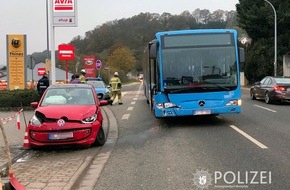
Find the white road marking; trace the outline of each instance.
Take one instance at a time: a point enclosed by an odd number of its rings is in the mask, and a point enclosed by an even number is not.
[[[128,110],[129,111],[133,110],[133,107],[128,107],[127,111]]]
[[[132,105],[136,103],[134,100],[133,102],[131,102]]]
[[[134,102],[135,101],[139,98],[133,98]]]
[[[130,115],[131,114],[124,114],[121,119],[123,120],[126,119],[128,120]]]
[[[261,106],[254,104],[255,107],[258,107],[272,112],[276,113],[277,111],[271,109]]]
[[[258,146],[263,149],[267,149],[269,148],[257,140],[246,133],[240,129],[233,125],[229,125],[230,127],[242,135],[246,138],[251,141]]]

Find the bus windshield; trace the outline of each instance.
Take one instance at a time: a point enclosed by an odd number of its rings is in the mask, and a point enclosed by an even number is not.
[[[208,45],[202,46],[192,46],[163,48],[162,51],[162,70],[163,86],[165,90],[173,92],[181,92],[204,91],[225,91],[226,89],[231,90],[236,89],[238,84],[237,77],[238,77],[235,50],[234,45],[219,45],[217,46],[212,46]]]

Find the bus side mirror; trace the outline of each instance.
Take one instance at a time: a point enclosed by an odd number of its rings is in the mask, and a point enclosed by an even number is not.
[[[157,57],[157,48],[158,44],[157,40],[153,40],[153,41],[149,43],[149,58],[152,59],[156,59]]]

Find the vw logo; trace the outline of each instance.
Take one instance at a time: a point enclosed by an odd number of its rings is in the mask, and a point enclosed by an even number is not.
[[[57,122],[57,124],[59,127],[63,127],[65,125],[65,121],[63,119],[59,119]]]
[[[205,104],[206,103],[202,100],[198,102],[199,106],[203,107]]]

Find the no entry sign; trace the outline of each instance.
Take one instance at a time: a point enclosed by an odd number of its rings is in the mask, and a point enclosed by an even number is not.
[[[74,46],[69,44],[62,44],[58,46],[58,54],[59,60],[74,60]]]
[[[46,72],[46,68],[38,68],[38,76],[44,76],[42,75]]]

